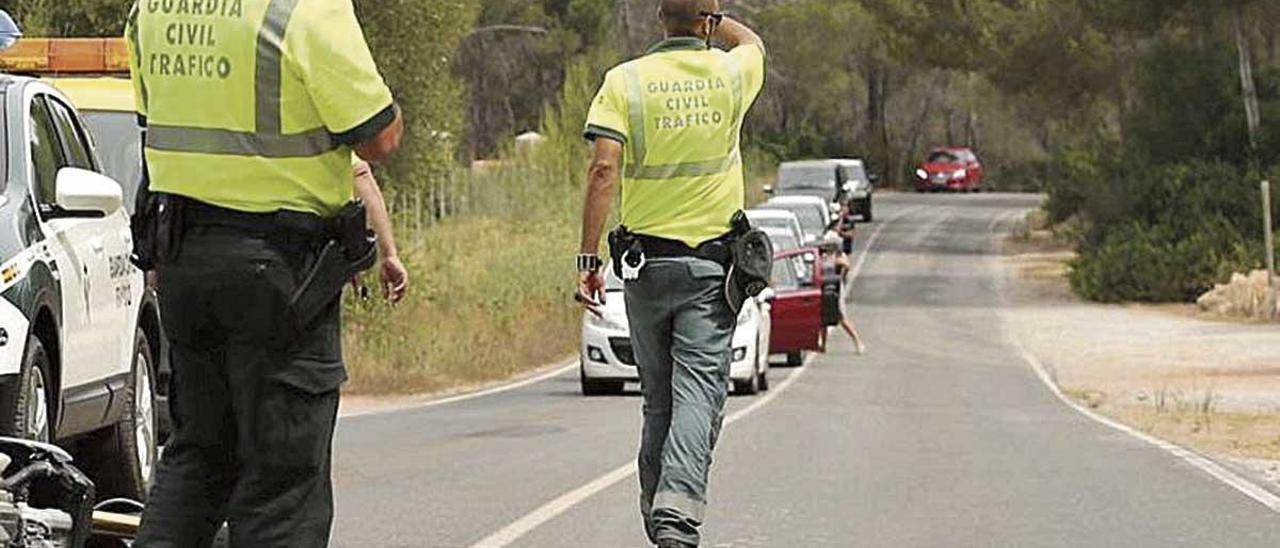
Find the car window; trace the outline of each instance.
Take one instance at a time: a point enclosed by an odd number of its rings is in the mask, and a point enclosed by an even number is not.
[[[948,152],[936,152],[928,156],[927,163],[954,163],[960,160],[954,155]]]
[[[822,164],[817,165],[809,164],[782,164],[779,169],[777,188],[782,189],[793,189],[800,188],[832,190],[836,188],[837,173],[833,166]]]
[[[817,209],[803,204],[766,204],[766,207],[793,212],[799,220],[802,227],[810,231],[820,231],[823,227],[824,223],[821,212]]]
[[[54,98],[46,98],[46,103],[59,135],[65,156],[66,166],[96,171],[96,166],[91,153],[91,146],[87,134],[81,126],[70,108]]]
[[[125,208],[133,214],[135,197],[142,180],[142,155],[141,132],[134,114],[129,112],[84,110],[80,114],[93,138],[102,172],[118,182],[122,186]]]
[[[781,290],[796,289],[800,287],[800,283],[792,262],[793,261],[789,260],[782,260],[774,261],[772,269],[771,284],[776,290]]]
[[[34,193],[40,205],[51,205],[56,203],[56,178],[58,170],[65,164],[51,116],[43,96],[37,96],[31,104],[29,114],[32,129],[29,138],[34,180],[32,181]]]

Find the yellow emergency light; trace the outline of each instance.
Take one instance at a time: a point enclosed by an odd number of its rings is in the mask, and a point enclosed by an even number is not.
[[[0,70],[12,72],[52,74],[88,74],[125,73],[129,71],[127,46],[123,38],[24,38],[7,50],[0,51]]]

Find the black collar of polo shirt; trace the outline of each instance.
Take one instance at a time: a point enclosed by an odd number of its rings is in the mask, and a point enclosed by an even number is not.
[[[664,39],[653,46],[647,51],[650,54],[672,51],[704,51],[708,49],[706,42],[701,38],[685,36]]]

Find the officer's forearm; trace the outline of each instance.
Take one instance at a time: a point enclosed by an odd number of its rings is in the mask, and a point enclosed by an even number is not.
[[[589,170],[584,208],[580,253],[596,254],[610,209],[613,195],[619,176],[621,145],[608,139],[599,139],[596,146],[596,152]]]
[[[745,25],[729,17],[725,17],[722,22],[716,29],[714,38],[727,48],[732,49],[741,45],[749,45],[753,44],[763,46],[763,41],[757,33]]]
[[[382,193],[371,173],[365,172],[356,177],[355,186],[357,195],[366,205],[367,222],[377,236],[380,254],[384,259],[398,256],[398,249],[395,241],[394,232]]]

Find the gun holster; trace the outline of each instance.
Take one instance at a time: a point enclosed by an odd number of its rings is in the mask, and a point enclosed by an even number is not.
[[[636,234],[631,232],[627,227],[620,225],[608,234],[608,242],[612,269],[615,276],[621,280],[623,276],[622,269],[624,258],[629,252],[634,257],[640,257],[644,254],[643,246]]]
[[[328,220],[326,230],[327,239],[319,254],[290,300],[297,328],[302,331],[309,327],[341,294],[343,287],[357,275],[369,269],[377,262],[377,237],[367,228],[365,204],[357,199],[343,207],[336,216]]]
[[[132,263],[143,271],[152,271],[161,265],[176,259],[180,251],[185,228],[185,208],[186,200],[178,196],[160,193],[152,193],[144,189],[146,195],[139,200],[139,207],[131,218],[130,227],[133,240],[133,250],[130,258]]]

